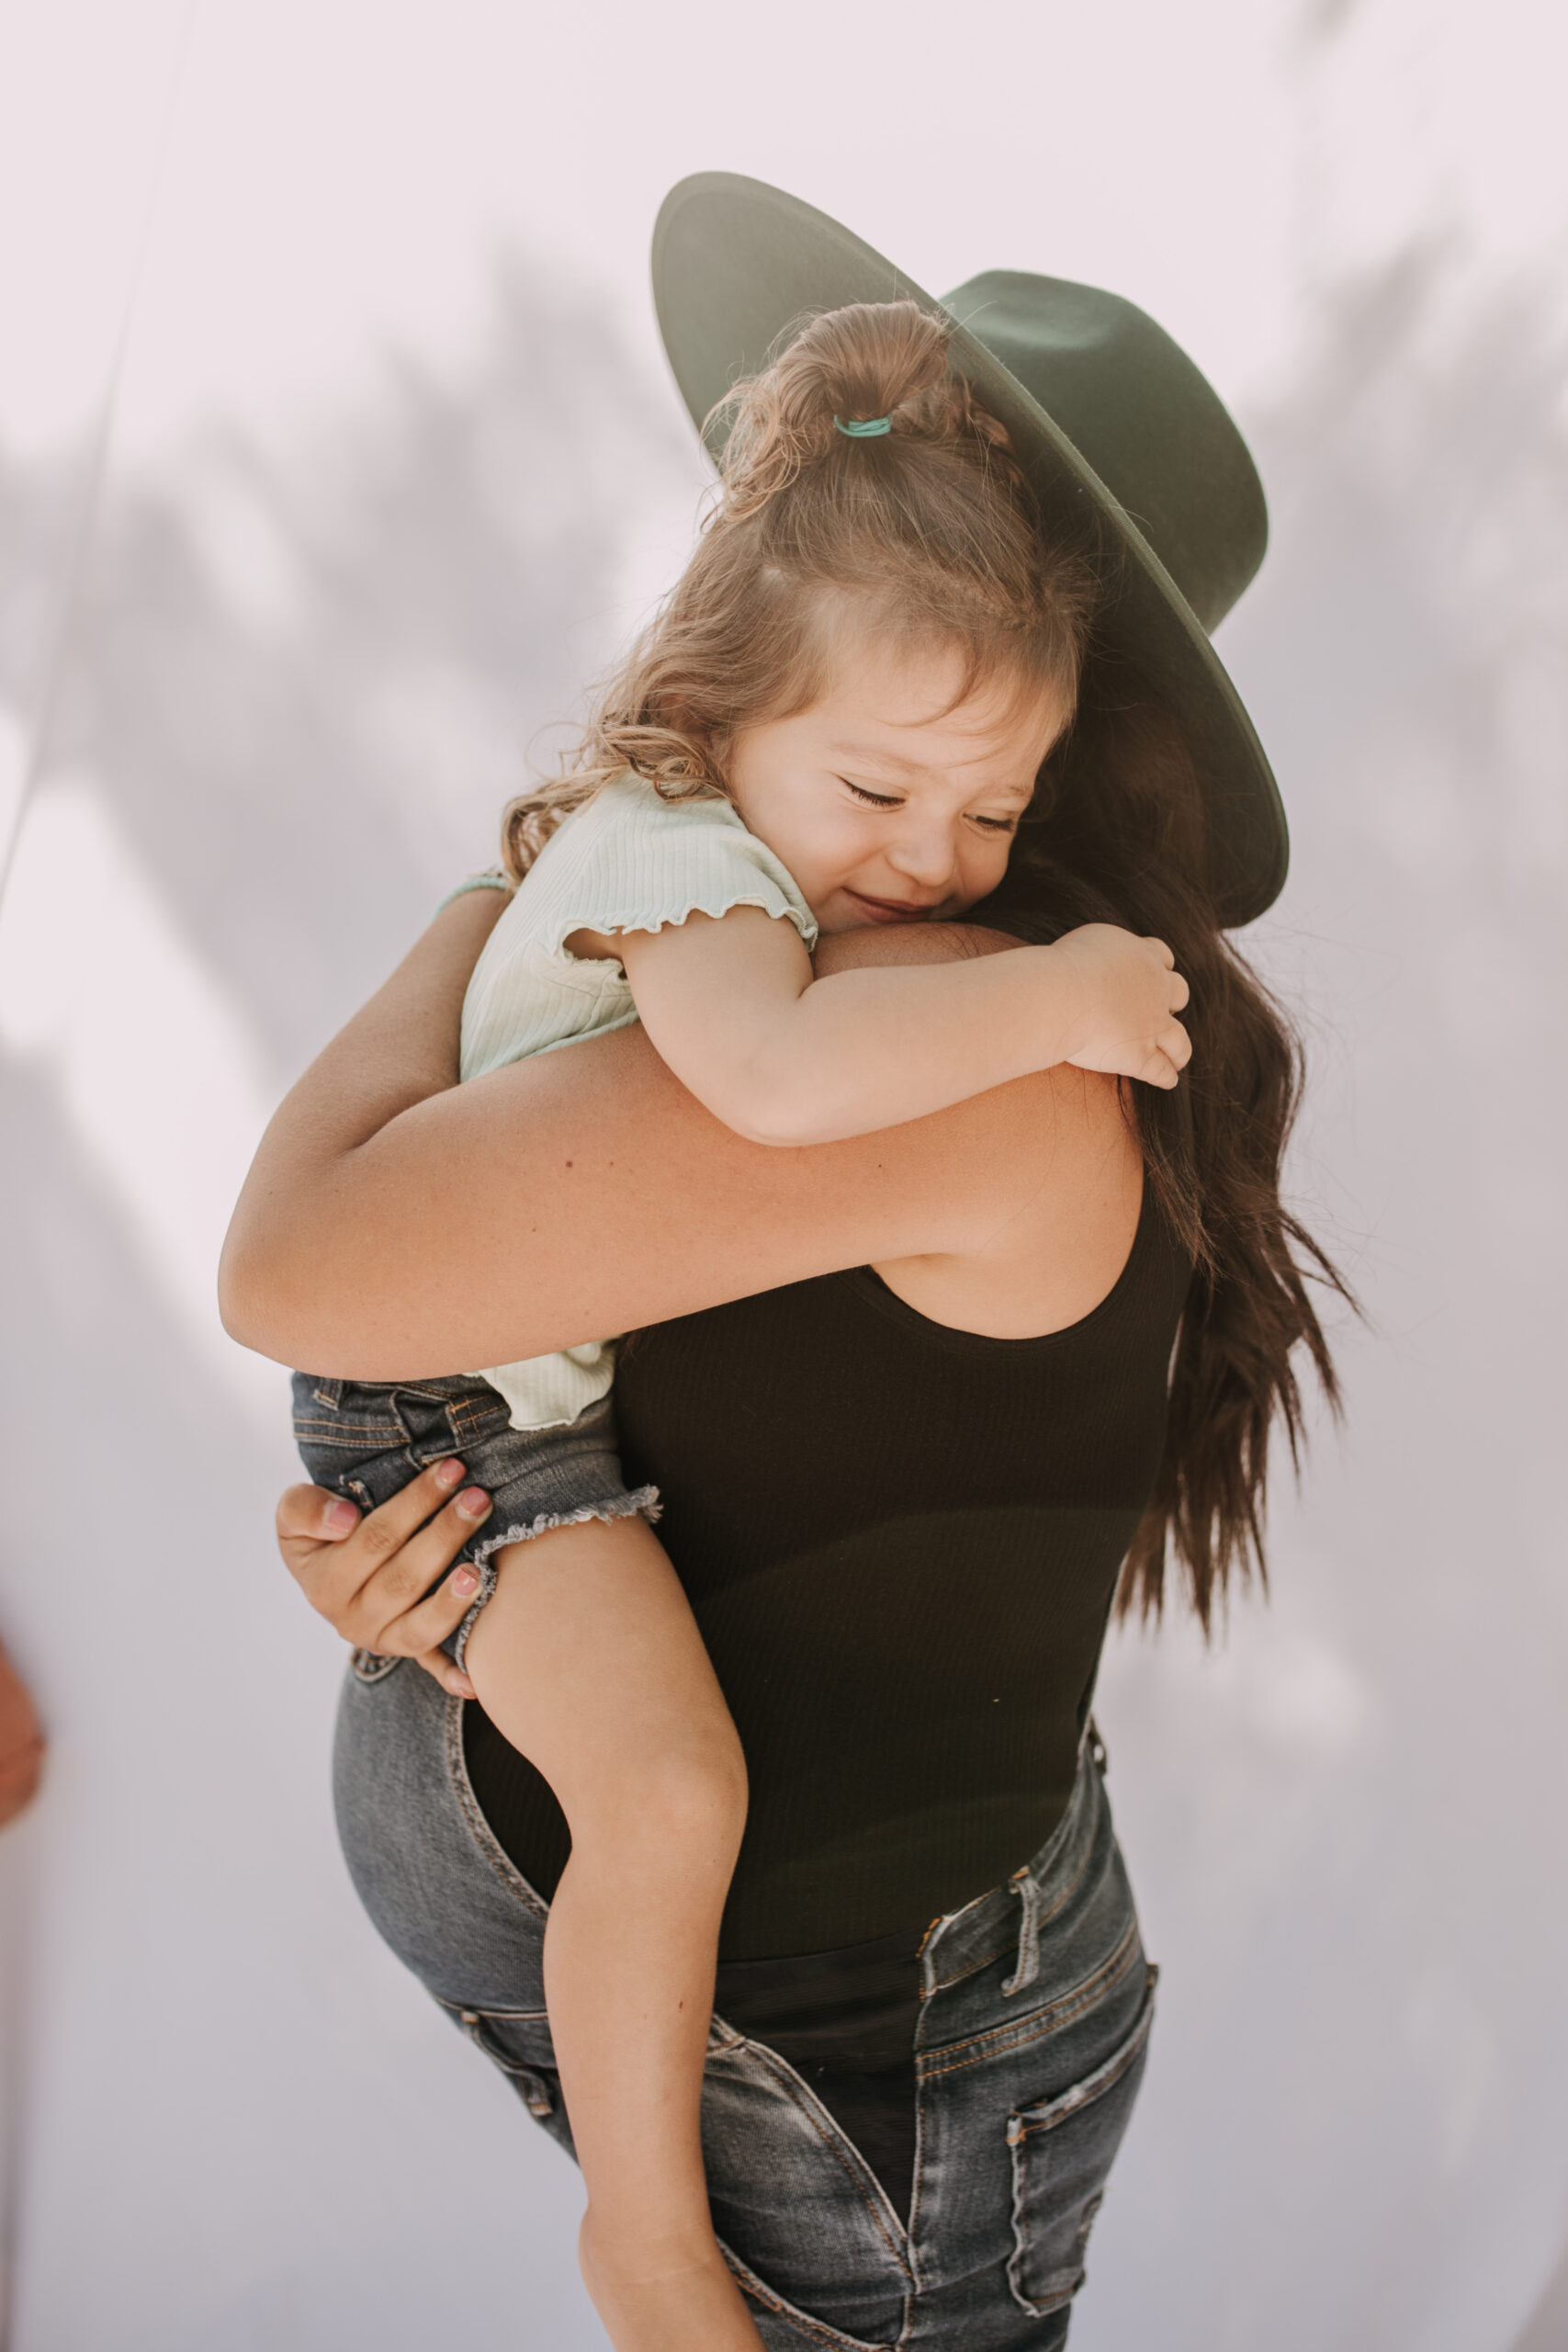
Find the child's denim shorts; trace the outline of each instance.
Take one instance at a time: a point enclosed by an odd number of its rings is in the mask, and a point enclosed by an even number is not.
[[[512,1427],[505,1397],[479,1375],[460,1374],[391,1384],[360,1383],[296,1373],[293,1377],[294,1434],[311,1480],[371,1510],[384,1503],[429,1465],[447,1456],[462,1459],[470,1482],[488,1490],[494,1509],[456,1557],[471,1562],[480,1572],[479,1595],[460,1627],[443,1645],[460,1666],[472,1623],[495,1587],[494,1555],[502,1547],[570,1523],[658,1514],[657,1488],[627,1490],[621,1474],[611,1394],[592,1403],[570,1424],[526,1431]]]

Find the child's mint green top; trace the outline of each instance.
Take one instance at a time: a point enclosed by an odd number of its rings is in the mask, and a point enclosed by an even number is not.
[[[817,925],[789,870],[747,829],[731,805],[719,797],[668,803],[645,780],[627,775],[604,786],[591,802],[567,818],[544,848],[491,934],[468,987],[462,1019],[460,1075],[467,1081],[506,1064],[637,1020],[635,1002],[620,962],[574,957],[562,943],[577,930],[654,932],[698,911],[716,918],[742,904],[794,922],[807,949],[816,945]],[[613,1341],[600,1341],[483,1372],[508,1400],[513,1427],[557,1427],[571,1420],[613,1385]]]

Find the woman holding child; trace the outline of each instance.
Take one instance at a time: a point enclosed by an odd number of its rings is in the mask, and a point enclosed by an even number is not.
[[[1206,639],[1262,558],[1262,492],[1235,428],[1194,368],[1144,314],[1096,290],[998,272],[935,304],[831,221],[760,184],[709,175],[672,193],[655,240],[660,315],[682,390],[721,458],[722,492],[684,576],[602,701],[578,765],[509,813],[503,888],[463,891],[279,1111],[235,1219],[224,1297],[237,1336],[297,1363],[297,1426],[318,1487],[286,1497],[279,1531],[308,1595],[357,1645],[340,1724],[336,1795],[349,1867],[379,1930],[584,2166],[583,2273],[620,2352],[797,2345],[1038,2348],[1063,2344],[1090,2226],[1140,2079],[1155,1990],[1108,1814],[1089,1699],[1111,1605],[1158,1607],[1172,1551],[1199,1611],[1258,1552],[1269,1428],[1297,1429],[1296,1344],[1333,1378],[1292,1246],[1323,1265],[1278,1198],[1298,1064],[1280,1018],[1222,934],[1278,894],[1286,835],[1268,765]]]

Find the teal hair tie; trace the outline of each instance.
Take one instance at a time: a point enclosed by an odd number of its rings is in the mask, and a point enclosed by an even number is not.
[[[852,439],[866,439],[885,436],[891,431],[891,416],[845,421],[835,414],[832,420],[836,429],[846,437]]]

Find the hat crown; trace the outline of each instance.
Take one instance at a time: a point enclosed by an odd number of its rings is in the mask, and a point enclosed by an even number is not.
[[[1154,549],[1207,632],[1212,632],[1256,574],[1266,549],[1269,520],[1261,482],[1239,431],[1211,385],[1172,338],[1137,305],[1100,288],[1030,273],[993,269],[976,276],[942,298],[942,306],[1006,368],[1070,441]]]
[[[1089,666],[1112,664],[1122,696],[1147,695],[1169,713],[1190,750],[1211,821],[1209,891],[1224,925],[1250,922],[1276,899],[1287,873],[1288,829],[1268,759],[1208,637],[1255,574],[1266,548],[1267,515],[1260,482],[1237,429],[1210,385],[1171,338],[1135,305],[1104,290],[1027,273],[993,270],[953,290],[941,306],[953,320],[950,360],[1007,431],[1045,513],[1075,522],[1092,506],[1102,526],[1108,593],[1097,611]],[[713,409],[739,379],[760,369],[807,315],[851,304],[912,300],[933,311],[940,308],[917,282],[840,224],[784,191],[736,175],[714,173],[685,178],[666,198],[654,231],[654,292],[666,349],[687,407],[719,457],[728,422]]]

